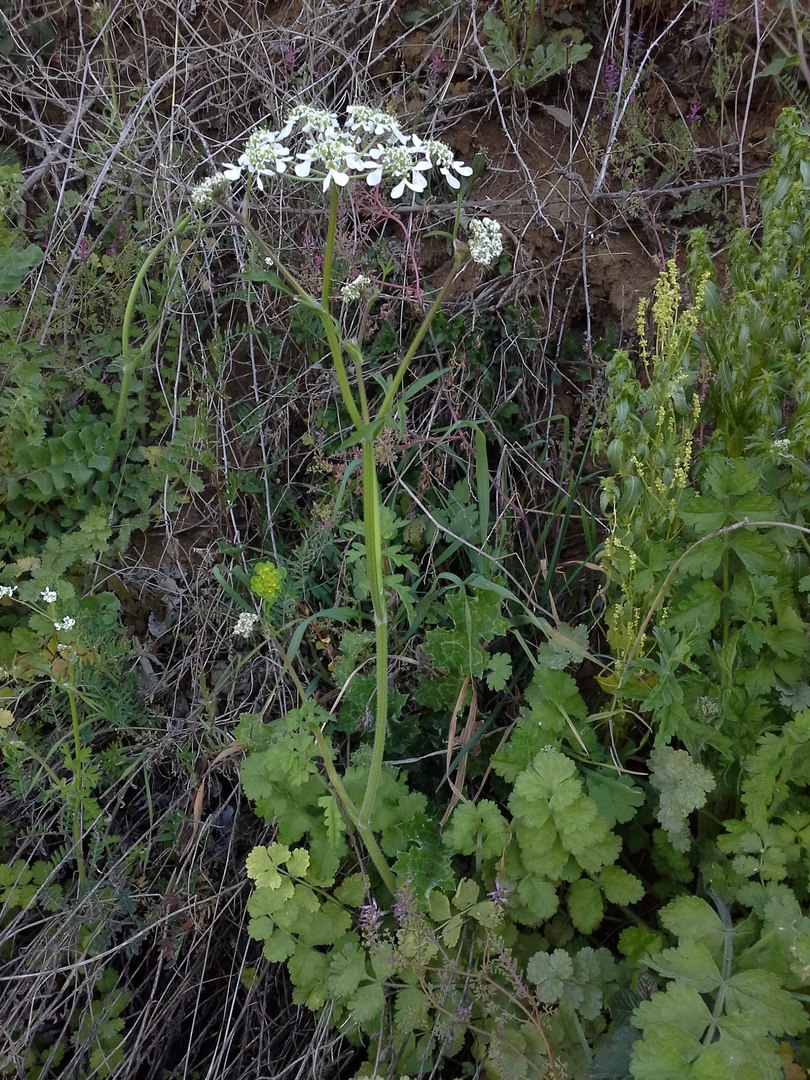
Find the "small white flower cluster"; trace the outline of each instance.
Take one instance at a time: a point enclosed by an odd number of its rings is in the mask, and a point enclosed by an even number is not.
[[[372,284],[371,279],[368,275],[359,274],[354,280],[343,285],[341,292],[342,299],[346,302],[356,302],[364,300],[369,296]]]
[[[279,131],[262,128],[250,135],[236,164],[226,165],[221,175],[228,180],[236,180],[246,173],[256,179],[257,186],[263,191],[263,178],[281,175],[287,171],[289,164],[297,177],[320,179],[325,192],[333,185],[344,188],[353,177],[363,177],[369,186],[379,186],[385,179],[393,182],[391,197],[399,200],[407,189],[418,194],[427,188],[426,174],[435,168],[453,189],[460,189],[460,178],[472,176],[472,169],[456,158],[450,147],[438,140],[423,142],[418,136],[406,134],[396,118],[385,112],[365,106],[353,105],[348,108],[342,125],[335,113],[303,105],[294,108]],[[303,148],[295,153],[286,142],[291,135],[299,141]]]
[[[58,597],[56,591],[47,586],[46,588],[41,591],[40,596],[43,601],[47,604],[55,603]]]
[[[774,451],[779,455],[786,455],[790,453],[791,447],[791,443],[789,439],[785,438],[778,438],[773,440],[772,445]]]
[[[259,621],[259,617],[256,613],[243,612],[238,617],[233,629],[233,636],[245,639],[251,638]]]
[[[189,199],[192,205],[198,208],[202,208],[214,200],[227,194],[230,187],[230,180],[223,172],[219,172],[204,179],[192,187],[189,194]]]
[[[498,259],[503,250],[502,232],[500,223],[491,218],[485,218],[471,221],[469,227],[469,249],[473,261],[479,265],[490,266]]]
[[[17,590],[17,586],[0,585],[0,600],[12,597]]]
[[[58,631],[68,630],[73,628],[76,623],[75,619],[69,616],[65,616],[62,620],[53,622],[54,628]]]

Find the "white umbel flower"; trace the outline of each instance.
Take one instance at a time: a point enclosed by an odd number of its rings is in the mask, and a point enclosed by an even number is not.
[[[202,208],[216,199],[221,197],[227,193],[230,187],[230,178],[223,172],[218,172],[194,185],[189,191],[189,199],[192,205],[197,208]]]
[[[55,621],[53,625],[56,630],[60,631],[72,629],[75,625],[75,619],[69,616],[65,616],[65,618],[60,621]]]
[[[393,145],[376,147],[369,152],[371,160],[366,166],[372,168],[367,178],[368,186],[378,186],[384,177],[395,179],[397,182],[391,191],[391,198],[400,200],[406,188],[416,193],[421,193],[428,186],[424,173],[432,167],[427,159],[415,162],[413,152],[409,147]]]
[[[354,302],[363,300],[367,298],[371,289],[371,279],[368,275],[360,274],[351,282],[344,284],[341,290],[341,295],[344,301],[349,302]]]
[[[473,169],[462,161],[455,158],[454,151],[444,142],[437,140],[424,142],[417,136],[412,136],[414,147],[425,155],[425,160],[445,178],[450,187],[457,191],[460,187],[459,177],[467,178],[472,175]]]
[[[263,191],[262,177],[285,173],[291,154],[289,148],[280,141],[284,133],[261,128],[250,135],[236,165],[226,165],[221,175],[228,180],[236,180],[245,172],[256,177],[257,186]]]
[[[286,124],[283,133],[289,133],[295,126],[299,126],[303,133],[311,132],[318,136],[322,137],[339,132],[339,123],[336,114],[328,111],[307,106],[301,105],[295,107],[290,113]]]
[[[259,621],[259,617],[256,613],[243,612],[238,617],[233,629],[233,636],[245,639],[251,638]]]
[[[17,586],[0,585],[0,600],[12,597],[17,590]]]
[[[57,593],[49,587],[47,587],[41,591],[40,596],[43,601],[48,604],[56,603],[57,597]]]
[[[399,121],[388,113],[362,105],[354,105],[347,108],[346,128],[351,131],[357,131],[376,136],[385,136],[395,139],[400,142],[404,142],[408,139],[403,132]]]
[[[296,176],[303,178],[309,177],[314,163],[320,165],[325,172],[323,179],[323,191],[326,192],[333,183],[340,187],[347,186],[352,172],[366,172],[367,164],[359,157],[356,144],[348,136],[341,133],[334,133],[316,141],[304,152],[298,155],[300,162],[294,169]]]
[[[473,261],[479,265],[490,266],[498,259],[503,250],[502,232],[500,223],[490,217],[471,221],[469,227],[469,249]]]

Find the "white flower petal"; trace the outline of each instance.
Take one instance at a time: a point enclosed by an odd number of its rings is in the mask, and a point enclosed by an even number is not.
[[[391,190],[391,198],[397,200],[401,198],[404,192],[405,188],[405,180],[403,179]]]
[[[377,186],[381,183],[382,177],[382,166],[378,166],[370,172],[366,179],[367,184],[370,186]]]

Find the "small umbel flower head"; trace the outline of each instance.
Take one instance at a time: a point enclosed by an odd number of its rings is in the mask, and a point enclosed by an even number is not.
[[[252,636],[259,621],[259,615],[249,612],[241,612],[237,619],[233,629],[233,635],[240,638],[247,639]]]
[[[397,181],[391,192],[391,198],[397,200],[401,198],[406,188],[416,193],[421,193],[427,186],[427,181],[423,173],[431,168],[431,163],[426,159],[415,161],[413,150],[404,146],[393,145],[384,147],[375,147],[370,152],[371,162],[367,163],[372,170],[366,179],[369,186],[378,186],[384,177],[392,178]]]
[[[286,575],[285,571],[268,560],[257,564],[250,580],[250,587],[254,594],[270,604],[274,602],[282,592],[283,582]]]
[[[407,138],[404,134],[398,120],[394,117],[383,111],[360,105],[354,105],[347,108],[346,128],[351,131],[360,131],[367,134],[378,136],[387,136],[404,143]]]
[[[460,187],[460,181],[458,177],[466,178],[472,175],[473,169],[462,161],[456,159],[453,151],[446,143],[435,140],[424,143],[417,136],[413,136],[413,141],[415,148],[423,153],[430,167],[436,169],[444,177],[451,188],[457,191]]]
[[[482,266],[491,266],[499,257],[503,250],[502,232],[500,223],[490,217],[471,221],[469,227],[469,248],[471,256],[474,262]]]
[[[266,128],[261,128],[251,134],[247,141],[243,152],[238,159],[238,165],[226,165],[222,175],[229,180],[237,180],[243,171],[256,176],[259,189],[263,191],[262,177],[284,173],[291,155],[289,150],[280,140],[284,132],[272,131]]]
[[[362,274],[358,274],[354,280],[345,284],[341,290],[341,297],[346,302],[357,302],[367,299],[371,292],[371,279],[368,275]]]
[[[223,172],[218,172],[194,185],[190,190],[189,197],[191,204],[196,208],[201,209],[216,199],[223,197],[230,190],[230,178]]]
[[[294,108],[289,115],[284,129],[281,134],[286,136],[296,125],[304,133],[313,133],[321,138],[339,131],[338,119],[335,113],[305,105],[299,105]]]
[[[300,177],[309,177],[313,164],[319,164],[325,171],[322,191],[326,192],[333,183],[339,187],[344,187],[348,184],[352,171],[365,171],[367,164],[358,156],[357,147],[349,136],[339,133],[331,133],[314,142],[305,152],[299,154],[300,162],[295,168],[295,174]]]

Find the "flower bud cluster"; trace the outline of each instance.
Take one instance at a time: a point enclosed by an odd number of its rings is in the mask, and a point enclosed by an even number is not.
[[[406,133],[398,120],[387,112],[360,105],[349,106],[343,121],[333,112],[302,105],[294,108],[278,132],[263,127],[252,133],[235,163],[226,165],[220,176],[232,182],[248,174],[263,191],[263,180],[292,171],[299,178],[320,181],[325,192],[333,185],[344,188],[352,179],[361,178],[371,187],[387,182],[391,184],[391,198],[400,199],[407,190],[420,194],[427,186],[427,173],[436,170],[454,190],[460,189],[461,179],[472,175],[472,169],[456,157],[450,147],[438,140],[424,142],[418,136]]]
[[[500,223],[490,217],[471,221],[469,227],[469,249],[473,261],[479,265],[490,266],[499,258],[503,250],[502,232]]]
[[[372,285],[371,278],[367,275],[363,274],[359,274],[354,280],[343,285],[341,289],[341,297],[346,302],[358,302],[366,299],[370,296],[372,289]]]
[[[230,187],[230,182],[224,173],[220,172],[202,180],[191,188],[188,198],[194,207],[201,208],[226,194]]]
[[[246,639],[250,638],[253,634],[259,621],[259,617],[257,614],[248,612],[241,612],[237,619],[232,632],[234,636]]]

